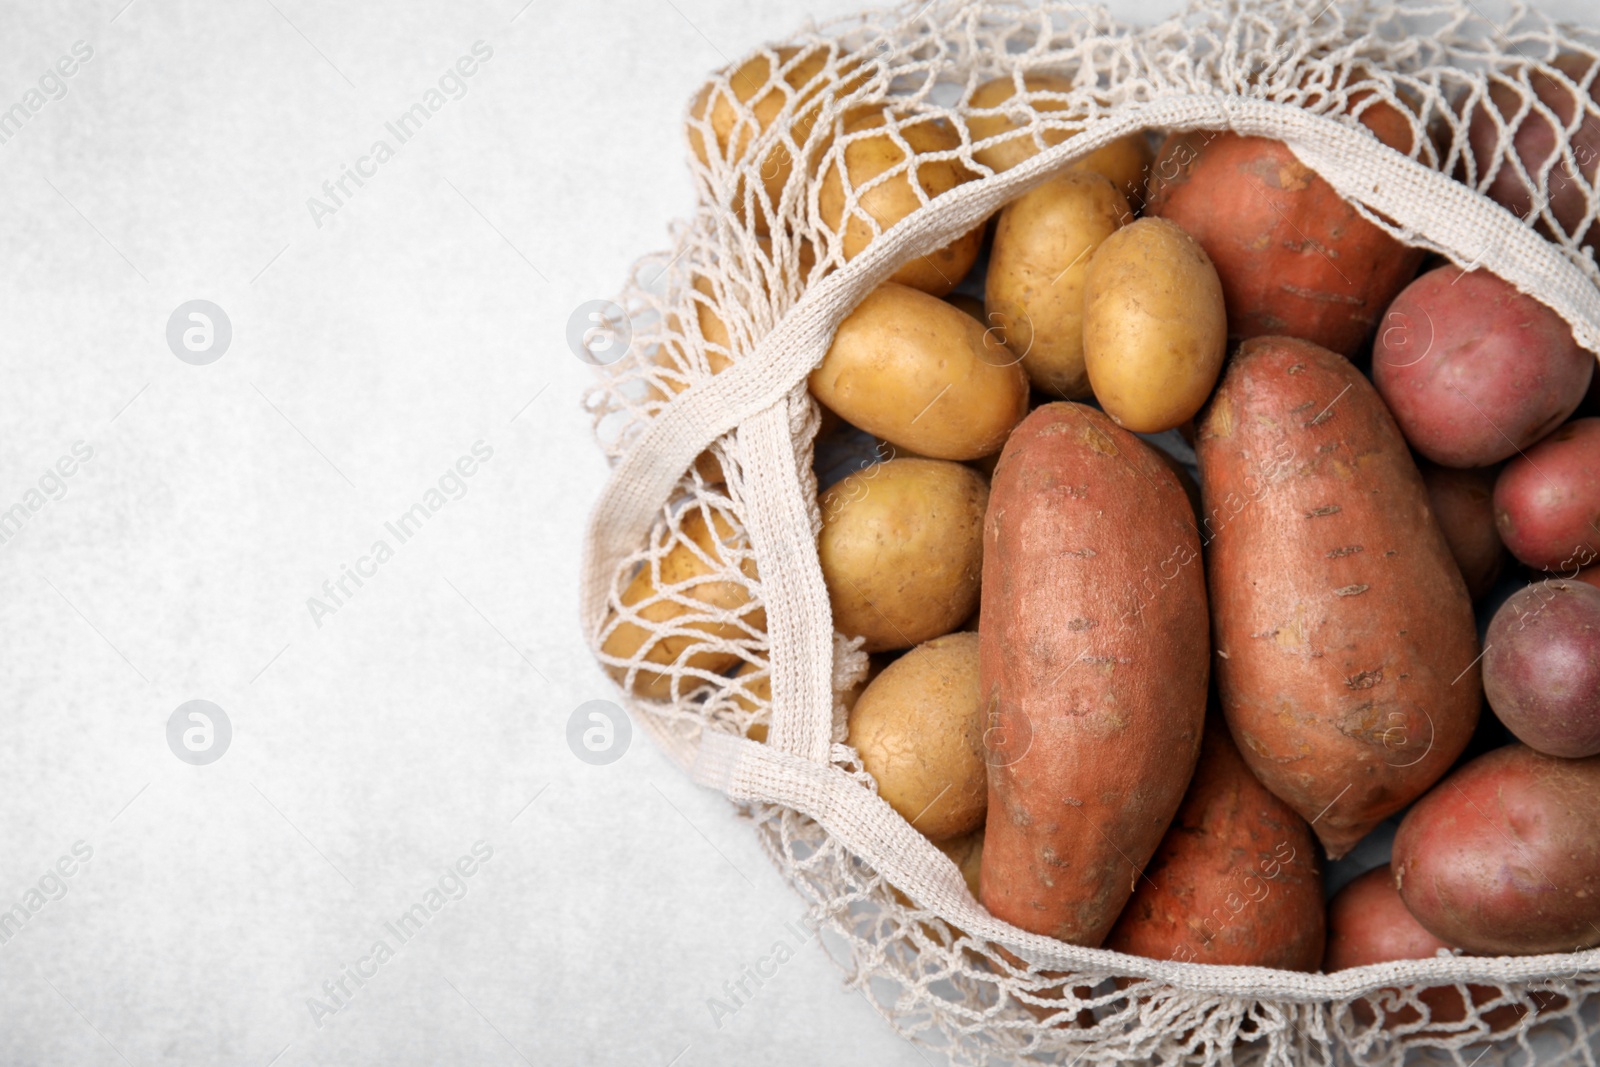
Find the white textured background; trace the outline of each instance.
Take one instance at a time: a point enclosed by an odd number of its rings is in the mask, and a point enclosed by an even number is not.
[[[922,1064],[922,1056],[891,1033],[811,943],[719,1028],[707,1006],[803,912],[723,801],[690,785],[642,738],[616,764],[589,767],[567,749],[566,719],[581,702],[611,694],[575,629],[580,525],[605,473],[577,400],[590,375],[562,340],[574,306],[615,292],[631,259],[664,243],[666,223],[690,206],[680,113],[704,74],[802,22],[858,9],[862,0],[809,0],[786,9],[731,0],[314,4],[307,0],[31,2],[0,2],[0,111],[19,101],[80,40],[94,56],[1,147],[0,511],[17,503],[80,440],[94,455],[0,552],[0,908],[52,894],[0,947],[0,1064],[735,1064]],[[454,99],[319,228],[306,205],[480,39],[494,52]],[[235,728],[230,749],[209,767],[182,764],[166,746],[168,715],[195,697],[220,704]],[[215,301],[232,320],[232,347],[208,367],[181,363],[166,346],[168,315],[194,297]],[[480,440],[494,456],[403,546],[383,531]],[[481,840],[493,855],[407,944],[385,929]],[[397,553],[319,628],[305,602],[382,536]],[[306,1001],[383,938],[395,952],[336,1014],[315,1023]],[[50,874],[76,843],[93,856],[65,880]],[[1145,20],[1179,6],[1156,0],[1120,8]],[[1555,13],[1592,20],[1591,0],[1562,0]]]

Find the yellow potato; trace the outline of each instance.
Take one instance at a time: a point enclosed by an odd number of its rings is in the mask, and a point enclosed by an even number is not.
[[[981,822],[976,830],[932,843],[957,866],[974,900],[979,898],[981,879],[981,864],[985,830]],[[948,944],[950,939],[970,936],[956,926],[945,924],[944,933],[932,923],[920,923],[923,934],[930,942]],[[910,897],[897,888],[891,887],[896,899],[905,907],[917,907]]]
[[[1096,398],[1115,423],[1135,432],[1154,433],[1181,425],[1199,410],[1215,386],[1227,344],[1227,324],[1220,278],[1203,248],[1179,226],[1163,218],[1144,218],[1110,235],[1092,256],[1085,292],[1084,337],[1086,368]]]
[[[645,605],[634,613],[649,623],[673,628],[664,636],[657,636],[639,624],[625,620],[619,621],[602,642],[602,653],[625,660],[641,656],[645,662],[666,667],[688,668],[715,674],[726,671],[740,660],[737,653],[705,647],[710,640],[735,640],[766,629],[765,609],[753,603],[747,588],[735,582],[715,579],[695,582],[717,570],[703,557],[724,562],[732,557],[728,549],[746,550],[745,538],[722,513],[713,511],[710,523],[698,507],[684,516],[680,524],[681,535],[658,561],[659,587],[646,563],[625,588],[620,599],[625,606]],[[670,699],[672,675],[640,668],[631,687],[636,694],[651,699]],[[734,620],[677,622],[684,617],[720,611],[734,612]],[[742,559],[738,569],[753,581],[757,576],[753,559]],[[702,683],[698,678],[685,678],[680,684],[680,696]],[[626,684],[627,667],[607,666],[613,677]],[[685,604],[670,598],[654,599],[662,590],[700,605]]]
[[[985,306],[996,333],[1019,358],[1034,386],[1043,392],[1070,399],[1086,397],[1090,392],[1083,354],[1083,289],[1091,256],[1100,243],[1132,218],[1125,196],[1106,178],[1091,172],[1069,172],[1052,179],[1009,204],[999,216],[987,272]]]
[[[701,89],[691,106],[687,133],[691,148],[702,164],[709,165],[713,156],[731,166],[740,164],[754,141],[768,130],[791,98],[800,100],[789,126],[790,136],[802,156],[814,148],[812,141],[823,92],[830,86],[819,78],[830,56],[826,48],[818,46],[803,53],[795,46],[777,49],[781,77],[774,79],[771,61],[764,53],[748,59],[731,73],[727,88],[710,82]],[[775,208],[792,173],[795,152],[780,140],[767,149],[759,170],[765,201]],[[763,235],[769,231],[768,209],[758,201],[752,228]],[[744,220],[745,198],[743,185],[736,189],[733,204],[736,216]],[[859,76],[840,85],[836,91],[846,91],[859,81]],[[712,145],[708,145],[701,123],[710,127]]]
[[[908,287],[887,283],[869,294],[840,325],[826,356],[809,378],[811,394],[846,421],[917,455],[956,460],[976,459],[999,451],[1011,429],[1027,412],[1028,382],[1014,355],[984,326],[951,304]]]
[[[706,342],[705,355],[706,366],[712,374],[722,373],[731,363],[732,341],[726,325],[715,309],[716,293],[710,278],[697,274],[692,281],[692,289],[704,299],[691,298],[700,336]],[[691,363],[683,346],[677,340],[668,340],[653,354],[653,363],[674,372],[661,378],[661,384],[674,395],[686,388],[699,371]],[[688,336],[690,332],[677,313],[667,313],[665,326],[675,334]]]
[[[716,296],[711,280],[703,275],[695,275],[691,288],[705,300],[693,300],[694,312],[701,338],[707,343],[704,350],[705,366],[712,374],[719,374],[732,364],[733,343],[726,325],[714,308]],[[665,372],[651,383],[648,390],[649,399],[660,402],[667,401],[683,391],[703,373],[689,358],[687,350],[678,340],[666,340],[649,355],[649,361]],[[721,464],[709,448],[695,459],[694,469],[707,484],[717,484],[727,480]],[[690,333],[677,313],[667,313],[666,326],[674,333],[685,336]]]
[[[956,629],[977,608],[982,557],[982,527],[989,491],[982,476],[961,464],[929,459],[896,459],[870,466],[841,480],[821,495],[822,527],[817,546],[830,598],[835,629],[847,636],[862,636],[867,652],[906,648]]]
[[[770,704],[772,699],[770,674],[752,662],[746,662],[733,676],[744,680],[761,671],[761,677],[743,682],[745,689],[751,696],[736,691],[730,698],[735,706],[759,716],[745,731],[745,735],[754,741],[766,743],[769,732]],[[862,691],[881,671],[884,665],[881,657],[870,657],[867,673],[861,682],[840,694],[839,698],[847,713],[852,710]]]
[[[1108,177],[1133,203],[1141,203],[1146,176],[1154,154],[1142,131],[1118,139],[1070,165],[1069,171],[1091,171]],[[969,116],[966,121],[973,142],[999,137],[998,141],[973,151],[974,159],[998,172],[1007,170],[1034,156],[1040,149],[1027,125],[1006,117],[1007,107],[1001,113]],[[1048,74],[1030,74],[1023,77],[1024,91],[1030,95],[1022,109],[1043,113],[1065,110],[1064,101],[1034,98],[1035,93],[1068,93],[1073,87],[1069,78]],[[1017,94],[1013,80],[1008,76],[989,81],[975,89],[967,107],[971,110],[998,109]],[[1073,127],[1043,133],[1043,139],[1049,148],[1064,142],[1080,131]],[[1014,136],[1004,137],[1009,131],[1017,131]]]
[[[979,898],[981,862],[984,839],[984,828],[981,823],[976,830],[935,844],[955,863],[963,876],[974,899]]]
[[[987,804],[987,769],[982,739],[985,723],[980,693],[978,635],[958,632],[923,643],[893,663],[862,693],[848,719],[847,742],[856,748],[866,769],[877,782],[880,797],[933,842],[972,832],[983,823]]]
[[[893,176],[858,194],[859,200],[847,219],[845,189],[837,154],[828,161],[822,173],[818,204],[823,224],[840,237],[844,259],[848,260],[863,252],[874,238],[872,221],[885,231],[923,206],[916,190],[918,186],[930,200],[975,176],[958,159],[923,160],[922,155],[960,149],[960,135],[937,119],[897,116],[899,136],[915,153],[911,161],[890,133],[849,137],[886,126],[886,112],[859,109],[844,117],[843,171],[848,175],[850,188],[860,191],[871,181],[894,170]],[[939,296],[951,291],[970,270],[980,251],[984,227],[980,222],[973,230],[934,252],[903,265],[889,280]]]

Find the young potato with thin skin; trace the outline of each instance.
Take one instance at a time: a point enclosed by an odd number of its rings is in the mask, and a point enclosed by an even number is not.
[[[1154,433],[1179,426],[1197,413],[1215,385],[1227,347],[1227,321],[1220,280],[1204,249],[1180,227],[1164,219],[1146,218],[1115,231],[1102,241],[1089,260],[1083,298],[1083,347],[1085,368],[1096,399],[1117,424],[1135,432]]]
[[[1198,764],[1181,807],[1103,947],[1156,959],[1316,971],[1323,957],[1325,912],[1317,848],[1308,824],[1261,784],[1242,760],[1219,715],[1207,719]]]
[[[919,645],[885,668],[860,696],[848,718],[847,738],[878,785],[879,796],[929,839],[937,842],[971,832],[982,824],[987,802],[986,768],[982,738],[984,726],[978,683],[978,635],[954,632]]]
[[[742,683],[749,695],[744,692],[735,692],[730,699],[734,705],[747,712],[756,712],[760,709],[770,709],[772,697],[770,672],[752,662],[747,662],[732,675],[738,679],[747,679]],[[847,713],[852,709],[861,692],[884,668],[880,657],[870,657],[868,671],[864,679],[855,686],[839,695],[839,700]],[[765,717],[751,722],[744,735],[755,741],[765,743],[769,733],[769,724]],[[762,675],[758,678],[747,680],[757,673]]]
[[[958,867],[974,900],[980,898],[980,886],[981,862],[985,831],[980,822],[978,828],[966,834],[935,843]]]
[[[1572,760],[1546,756],[1518,743],[1494,750],[1461,767],[1408,811],[1395,837],[1392,860],[1397,889],[1408,910],[1428,931],[1448,943],[1478,955],[1525,955],[1577,951],[1600,943],[1600,836],[1593,831],[1600,822],[1600,757]]]
[[[708,275],[696,273],[691,280],[692,295],[683,302],[692,307],[694,323],[705,346],[704,355],[706,368],[713,375],[721,373],[732,365],[736,349],[731,333],[718,308],[751,296],[743,287],[729,280],[719,288]],[[652,399],[667,400],[688,388],[701,372],[692,362],[680,338],[688,339],[692,333],[681,311],[668,311],[664,324],[674,339],[665,340],[651,355],[651,362],[667,371],[651,389]],[[800,239],[795,275],[798,280],[807,279],[815,265],[814,249],[806,239]],[[771,262],[774,256],[773,243],[769,238],[757,238],[763,254]],[[767,278],[763,275],[758,283],[762,288],[760,299],[771,299]]]
[[[1014,79],[1008,76],[989,80],[975,89],[967,104],[969,113],[1000,109],[1001,114],[969,114],[965,122],[974,144],[996,137],[996,142],[974,150],[974,160],[1001,173],[1035,156],[1040,150],[1032,132],[1009,116],[1013,107],[1004,107],[1018,93]],[[1143,131],[1121,137],[1069,165],[1067,172],[1084,171],[1101,174],[1113,182],[1129,201],[1142,201],[1146,173],[1152,160],[1152,152]],[[1070,79],[1049,73],[1024,74],[1022,82],[1026,100],[1017,103],[1024,109],[1044,113],[1062,111],[1066,103],[1035,94],[1068,94],[1074,89]],[[1045,145],[1052,147],[1066,141],[1079,132],[1075,127],[1043,133]],[[1003,136],[1017,130],[1015,136]]]
[[[843,117],[841,141],[823,168],[817,199],[822,224],[840,238],[844,258],[848,261],[863,252],[875,237],[872,222],[885,232],[924,205],[917,188],[930,200],[975,177],[957,158],[924,160],[921,155],[956,151],[962,139],[949,126],[933,118],[894,115],[899,136],[915,153],[909,161],[900,144],[889,132],[865,136],[858,135],[888,126],[885,111],[858,109]],[[979,255],[985,226],[980,224],[942,248],[904,264],[889,279],[939,297],[951,291],[970,270]],[[847,203],[839,156],[843,157],[842,168],[859,199],[846,219]],[[871,181],[895,170],[894,176],[862,192]]]
[[[713,82],[702,87],[692,104],[686,130],[691,149],[702,165],[709,166],[713,157],[729,166],[741,163],[756,139],[765,134],[791,99],[799,99],[798,109],[787,129],[802,154],[815,150],[812,141],[823,95],[847,92],[865,78],[863,73],[853,73],[833,85],[819,79],[829,59],[829,48],[820,45],[803,51],[793,46],[776,49],[779,69],[776,73],[767,54],[756,54],[730,73],[726,89]],[[775,209],[794,169],[794,152],[780,141],[768,148],[759,171],[765,201]],[[763,236],[770,231],[769,209],[757,198],[752,228]],[[743,221],[747,212],[743,187],[736,189],[732,205],[736,217]],[[710,144],[699,124],[710,126]]]
[[[1133,217],[1124,196],[1103,176],[1088,172],[1068,172],[1044,183],[1006,206],[998,216],[987,273],[984,303],[987,321],[1017,357],[1036,389],[1070,399],[1091,395],[1084,363],[1084,290],[1091,257],[1098,245]]]
[[[863,636],[867,652],[907,648],[955,630],[978,605],[982,560],[982,524],[989,493],[982,475],[960,464],[939,459],[892,459],[847,476],[821,494],[822,527],[818,542],[819,560],[830,597],[835,629],[847,636]]]
[[[1012,428],[1027,412],[1028,380],[1013,354],[980,323],[948,302],[907,287],[888,282],[872,292],[840,324],[830,348],[809,379],[811,394],[849,423],[918,455],[954,460],[973,460],[998,452]]]
[[[693,669],[715,674],[723,673],[740,660],[737,653],[705,647],[710,640],[735,640],[766,630],[765,608],[752,603],[748,589],[734,582],[716,579],[695,582],[716,570],[707,560],[727,560],[724,547],[746,550],[745,536],[720,511],[712,510],[709,523],[704,509],[694,508],[681,519],[680,536],[656,562],[659,584],[648,563],[640,569],[620,597],[624,606],[644,605],[635,613],[649,623],[678,629],[659,638],[639,624],[622,619],[601,642],[603,654],[630,660],[649,644],[643,658],[649,664]],[[659,700],[671,698],[671,675],[640,668],[632,684],[632,691],[642,697]],[[676,621],[700,613],[700,609],[667,597],[655,598],[664,590],[704,605],[704,612],[726,611],[735,613],[734,621]],[[627,684],[628,668],[608,665],[606,669],[619,683]],[[753,581],[757,577],[754,559],[745,558],[738,569]],[[701,683],[691,677],[683,680],[679,691],[684,694]]]
[[[984,829],[980,822],[978,829],[932,843],[955,864],[974,900],[979,899],[982,848],[984,839]],[[946,923],[943,932],[933,924],[923,922],[920,927],[925,937],[936,944],[949,944],[951,938],[968,937],[964,930]],[[904,906],[913,907],[917,906],[901,889],[893,888],[894,895]],[[980,956],[970,948],[963,953],[976,960]]]
[[[1024,929],[1082,945],[1097,946],[1108,934],[1181,803],[1199,749],[1207,699],[1209,639],[1199,541],[1185,493],[1151,447],[1088,406],[1062,401],[1037,408],[1011,435],[997,468],[985,523],[980,664],[989,766],[989,803],[982,867],[982,901],[992,914]]]
[[[1240,346],[1200,422],[1196,445],[1209,541],[1207,559],[1219,699],[1242,755],[1260,780],[1311,824],[1332,858],[1341,856],[1383,819],[1403,808],[1442,776],[1470,741],[1479,713],[1478,644],[1470,596],[1428,505],[1426,490],[1394,421],[1367,379],[1345,358],[1311,343],[1291,338],[1257,338]]]
[[[732,365],[733,344],[727,326],[715,309],[717,293],[712,281],[703,274],[692,278],[691,289],[704,299],[691,299],[696,325],[706,346],[704,350],[705,367],[713,374],[719,374]],[[650,385],[649,395],[652,400],[667,401],[685,390],[700,372],[692,363],[684,346],[679,341],[669,340],[659,345],[649,359],[664,372]],[[723,483],[727,476],[710,448],[695,458],[694,469],[707,484]],[[684,337],[691,333],[678,313],[667,313],[666,326],[672,332]]]
[[[719,374],[731,365],[732,339],[726,324],[715,309],[717,293],[711,279],[703,275],[695,275],[691,283],[692,290],[700,298],[690,298],[698,331],[706,346],[704,354],[707,369],[713,374]],[[666,390],[656,389],[653,394],[662,399],[669,393],[675,395],[687,388],[694,370],[682,345],[678,341],[668,340],[653,354],[653,363],[673,373],[662,376],[661,383]],[[673,334],[686,335],[692,333],[677,313],[668,313],[665,325]]]

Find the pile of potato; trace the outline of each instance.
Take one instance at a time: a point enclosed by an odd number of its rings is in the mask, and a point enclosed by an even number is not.
[[[819,457],[865,442],[875,454],[821,490],[818,553],[838,630],[873,655],[870,681],[849,699],[848,737],[885,801],[956,860],[989,912],[1033,933],[1157,958],[1318,971],[1447,952],[1493,955],[1570,951],[1600,944],[1600,404],[1590,392],[1595,363],[1553,311],[1489,273],[1430,263],[1360,215],[1280,143],[1219,131],[1129,137],[1060,172],[936,255],[906,265],[844,319],[808,385],[825,414]],[[821,216],[853,257],[871,240],[872,226],[845,215],[840,168],[857,187],[916,153],[962,143],[941,120],[926,118],[898,139],[857,139],[819,170]],[[970,95],[976,162],[1003,171],[1040,149],[1014,121],[1017,85],[1005,78]],[[1359,876],[1326,902],[1325,868],[1376,831],[1393,834],[1392,863]],[[877,186],[855,209],[886,230],[920,206],[905,174]],[[1390,105],[1376,105],[1360,119],[1390,146],[1410,150],[1413,125]],[[978,175],[944,159],[914,170],[929,197]],[[1553,152],[1551,130],[1526,123],[1514,147],[1534,174]],[[678,592],[738,611],[727,582],[688,582]],[[1459,990],[1430,991],[1434,1021],[1463,1017]],[[1508,178],[1490,193],[1515,210],[1530,192]],[[663,641],[646,654],[653,664],[680,664],[687,651]],[[854,112],[841,129],[879,129],[884,113]],[[737,158],[749,135],[695,148]],[[1059,78],[1030,75],[1024,92],[1061,90]],[[696,665],[733,674],[733,656]],[[1551,100],[1555,114],[1574,115],[1578,101]],[[1577,136],[1600,142],[1592,119]]]

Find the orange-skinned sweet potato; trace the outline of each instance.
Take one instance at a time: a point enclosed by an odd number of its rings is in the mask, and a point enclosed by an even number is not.
[[[993,914],[1025,929],[1083,945],[1098,945],[1109,931],[1182,800],[1198,752],[1207,696],[1208,625],[1198,539],[1183,489],[1150,447],[1098,411],[1076,403],[1051,403],[1034,410],[1013,432],[996,468],[985,527],[979,678],[988,721],[989,803],[981,882],[983,903]]]
[[[1304,820],[1262,786],[1242,760],[1220,716],[1207,720],[1198,763],[1190,786],[1176,817],[1103,947],[1157,959],[1316,971],[1323,957],[1325,917],[1317,844]]]
[[[1369,382],[1343,357],[1306,341],[1262,337],[1242,345],[1201,420],[1197,440],[1209,550],[1207,561],[1219,697],[1241,754],[1264,784],[1310,822],[1331,856],[1341,856],[1382,819],[1406,806],[1444,773],[1472,736],[1480,704],[1476,631],[1467,589],[1428,505],[1426,490],[1394,421]]]
[[[1422,261],[1423,251],[1408,248],[1359,214],[1281,142],[1227,132],[1187,131],[1169,137],[1152,169],[1146,213],[1175,221],[1194,237],[1209,255],[1222,282],[1231,336],[1243,339],[1267,335],[1286,335],[1308,339],[1345,355],[1355,354],[1395,295],[1410,281]]]

